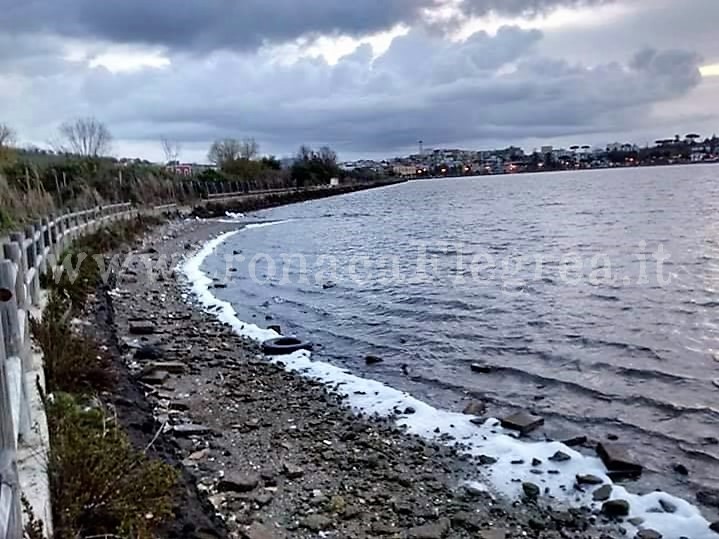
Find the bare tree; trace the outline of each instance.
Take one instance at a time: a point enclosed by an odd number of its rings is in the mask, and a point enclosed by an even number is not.
[[[331,166],[335,166],[337,162],[337,153],[328,146],[324,146],[319,149],[319,159],[326,165]]]
[[[0,123],[0,148],[4,148],[12,146],[16,143],[16,133],[12,128],[5,124]]]
[[[110,152],[112,144],[112,136],[105,124],[92,117],[85,117],[64,123],[59,127],[60,135],[63,141],[61,147],[63,151],[76,154],[85,157],[97,157],[106,155]]]
[[[240,148],[239,157],[242,159],[252,160],[258,155],[259,151],[259,145],[254,138],[244,138],[240,144]]]
[[[181,150],[181,144],[177,141],[170,140],[166,137],[161,137],[161,143],[165,158],[166,163],[173,163],[178,161]]]
[[[222,139],[214,141],[208,153],[208,160],[221,168],[227,165],[227,164],[240,158],[242,148],[242,144],[239,140],[231,138]]]

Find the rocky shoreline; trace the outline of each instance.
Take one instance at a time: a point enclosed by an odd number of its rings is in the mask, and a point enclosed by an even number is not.
[[[115,394],[107,397],[115,406],[119,419],[130,431],[136,444],[183,469],[175,521],[165,529],[164,537],[245,537],[251,539],[279,538],[350,537],[462,538],[507,539],[523,537],[552,538],[612,538],[618,534],[595,527],[609,522],[589,511],[552,507],[527,484],[525,501],[513,503],[495,499],[490,493],[466,485],[466,456],[407,434],[387,420],[352,415],[341,398],[320,385],[268,363],[255,343],[243,339],[212,316],[189,305],[184,280],[168,266],[150,275],[140,258],[120,272],[112,287],[98,296],[96,328],[114,354],[122,382]],[[238,226],[202,221],[176,221],[161,227],[136,251],[153,260],[195,250],[210,237]]]

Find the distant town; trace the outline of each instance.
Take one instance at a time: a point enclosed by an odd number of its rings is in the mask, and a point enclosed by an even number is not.
[[[422,141],[418,141],[418,152],[412,155],[379,161],[371,160],[361,160],[339,163],[340,168],[345,171],[359,172],[363,171],[407,178],[489,175],[548,171],[667,165],[697,163],[719,162],[719,139],[716,135],[702,139],[698,134],[689,134],[684,137],[679,136],[658,140],[651,146],[642,147],[629,143],[612,143],[602,147],[594,147],[587,145],[574,145],[567,148],[556,148],[552,146],[543,146],[528,154],[521,148],[513,146],[492,150],[426,149]]]

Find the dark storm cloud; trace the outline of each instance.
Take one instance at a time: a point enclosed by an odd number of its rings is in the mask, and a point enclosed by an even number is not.
[[[211,65],[197,67],[191,76],[183,68],[125,80],[122,88],[102,77],[86,86],[94,101],[107,103],[114,94],[124,97],[105,106],[115,124],[131,126],[118,135],[154,138],[169,129],[178,138],[253,135],[267,146],[288,151],[305,142],[313,144],[328,143],[345,152],[389,152],[410,146],[421,137],[437,146],[484,140],[513,140],[621,131],[648,124],[653,107],[685,95],[699,84],[698,56],[681,51],[640,51],[628,64],[608,63],[590,67],[537,56],[531,52],[542,38],[539,31],[507,27],[492,36],[480,32],[462,43],[452,43],[418,30],[396,40],[387,52],[373,63],[365,47],[333,66],[317,60],[303,60],[290,65],[263,65],[262,59],[238,57],[228,53],[215,57]],[[222,72],[223,86],[213,83]]]
[[[200,5],[192,1],[178,3],[175,12],[154,11],[164,0],[154,0],[152,9],[130,1],[125,6],[137,8],[135,25],[119,24],[126,9],[116,2],[108,13],[92,7],[81,16],[58,9],[57,20],[36,19],[34,29],[45,28],[47,34],[27,33],[20,22],[10,23],[23,10],[36,8],[46,0],[35,0],[0,19],[0,120],[17,128],[23,138],[39,143],[52,139],[59,123],[75,116],[94,115],[109,124],[117,140],[135,141],[137,147],[159,147],[157,140],[164,135],[183,141],[186,147],[206,147],[213,138],[256,136],[265,150],[287,155],[302,143],[332,145],[345,155],[369,152],[388,155],[412,147],[419,138],[434,146],[481,147],[499,141],[511,143],[569,137],[585,140],[593,136],[623,139],[622,133],[651,129],[678,121],[671,111],[676,102],[705,88],[698,71],[700,58],[681,43],[654,49],[637,47],[587,62],[546,53],[546,36],[540,31],[508,26],[491,35],[481,31],[458,43],[418,23],[377,59],[369,45],[362,45],[333,66],[318,58],[284,59],[275,48],[237,52],[238,44],[249,48],[261,38],[280,41],[324,27],[340,29],[332,20],[359,33],[416,16],[418,2],[382,1],[387,10],[379,19],[369,13],[360,21],[342,21],[348,13],[359,13],[359,6],[380,8],[374,2],[332,3],[335,9],[319,22],[310,15],[324,2],[273,2],[294,8],[297,21],[274,22],[270,31],[258,23],[249,37],[232,34],[229,12],[224,33],[210,33],[220,15],[190,16],[188,9]],[[65,35],[93,35],[118,42],[149,41],[143,36],[161,18],[165,25],[154,28],[153,42],[176,43],[170,28],[182,27],[186,33],[183,45],[165,51],[170,62],[165,68],[113,73],[101,67],[90,68],[87,61],[107,51],[145,50],[141,47],[116,47],[103,43],[80,43],[80,55],[73,53],[79,42],[50,32],[61,28]],[[546,1],[510,1],[501,4],[513,11],[543,9]],[[466,0],[464,10],[492,8],[492,1]],[[248,13],[240,28],[249,27],[262,16]],[[208,0],[202,3],[212,9],[233,3]],[[705,109],[716,115],[716,103],[713,97]],[[391,6],[405,6],[410,14],[393,11]],[[71,0],[56,0],[58,6],[69,7]],[[96,20],[103,14],[109,19],[100,26]]]
[[[0,0],[0,32],[14,33],[33,32],[57,34],[79,38],[90,38],[128,44],[150,44],[185,50],[252,49],[266,43],[279,43],[305,36],[336,34],[362,35],[388,29],[399,23],[413,24],[422,19],[427,10],[442,4],[443,0],[110,0],[36,0],[32,1]],[[534,13],[562,5],[577,5],[601,0],[464,0],[459,7],[467,15],[485,14],[489,12],[518,15],[530,12]]]

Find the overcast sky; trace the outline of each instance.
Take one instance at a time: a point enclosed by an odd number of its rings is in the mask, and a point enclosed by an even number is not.
[[[0,120],[17,130],[21,143],[47,147],[62,121],[91,114],[106,123],[115,136],[114,155],[162,159],[159,139],[163,136],[182,142],[182,160],[204,161],[211,140],[224,137],[256,137],[264,154],[292,155],[301,143],[333,146],[342,158],[383,157],[413,152],[421,138],[428,147],[490,148],[514,143],[530,150],[542,144],[602,144],[613,141],[645,142],[692,131],[708,136],[719,130],[719,0],[451,0],[0,0]]]

